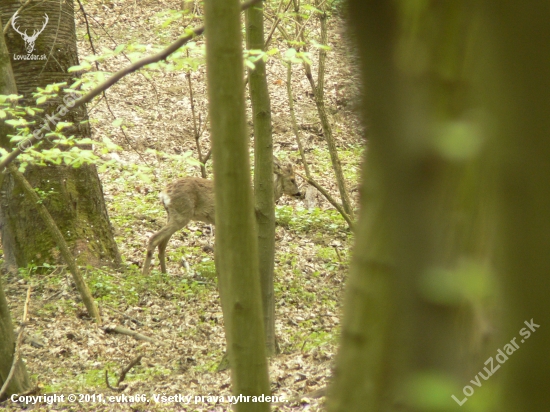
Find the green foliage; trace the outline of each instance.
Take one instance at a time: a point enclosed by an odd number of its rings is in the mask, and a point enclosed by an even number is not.
[[[294,64],[301,64],[303,63],[312,64],[310,52],[299,52],[294,48],[291,47],[285,51],[283,57],[283,61],[287,63]]]
[[[85,163],[96,163],[104,181],[109,181],[108,208],[122,254],[133,261],[139,260],[145,239],[143,233],[157,231],[166,219],[166,213],[158,199],[158,193],[167,182],[186,175],[184,165],[199,165],[190,152],[177,155],[151,150],[147,152],[155,157],[164,167],[138,165],[119,161],[116,152],[121,149],[108,139],[98,143],[87,138],[79,140],[65,132],[73,125],[63,119],[43,135],[53,144],[46,149],[40,144],[21,155],[23,169],[28,164],[66,164],[76,167]],[[128,307],[139,308],[145,319],[154,311],[144,303],[150,295],[168,301],[178,316],[196,319],[198,326],[215,323],[210,314],[189,304],[198,301],[207,302],[212,307],[212,296],[216,297],[216,274],[212,254],[204,253],[199,246],[168,247],[172,269],[184,256],[191,264],[190,272],[165,275],[154,269],[149,276],[143,276],[139,267],[129,263],[118,272],[97,268],[85,268],[85,277],[93,295],[108,317],[110,307],[123,313]],[[346,224],[335,210],[310,210],[285,206],[277,208],[277,220],[293,235],[307,233],[314,243],[316,269],[303,273],[303,259],[298,248],[291,244],[292,251],[277,251],[278,265],[275,288],[278,305],[282,303],[303,307],[304,312],[313,312],[320,305],[334,311],[338,306],[333,278],[334,274],[346,270],[334,248],[327,245],[333,238],[351,237]],[[35,96],[38,107],[13,107],[21,96],[0,96],[0,103],[9,102],[6,106],[0,106],[0,119],[14,127],[13,144],[28,139],[39,125],[32,118],[43,113],[45,105],[51,104],[59,94],[70,92],[82,94],[106,80],[112,73],[97,70],[95,64],[121,60],[124,53],[132,62],[156,53],[173,40],[175,30],[179,31],[186,16],[182,11],[169,11],[157,14],[159,20],[158,41],[150,45],[128,42],[113,50],[102,48],[99,55],[82,57],[81,64],[69,69],[82,75],[69,86],[65,84],[52,85],[38,90]],[[111,384],[116,380],[115,373],[121,365],[110,362],[107,354],[99,353],[92,364],[79,364],[84,373],[59,369],[51,370],[45,382],[54,382],[44,387],[45,392],[86,392],[104,388],[105,370],[109,371]],[[21,277],[33,284],[33,290],[66,288],[71,293],[63,293],[60,298],[43,305],[37,312],[54,316],[60,312],[75,313],[82,305],[74,302],[75,295],[65,271],[61,267],[45,265],[39,267],[31,266],[20,271]],[[306,5],[299,13],[304,20],[305,43],[298,39],[288,39],[286,52],[273,48],[267,51],[249,50],[244,52],[245,64],[252,69],[259,60],[277,59],[294,64],[310,63],[314,60],[311,53],[304,51],[306,45],[315,50],[331,48],[309,39],[318,9]],[[285,350],[308,352],[335,345],[338,331],[323,324],[322,315],[298,321],[298,327],[283,322],[284,333],[291,343]],[[191,42],[164,61],[149,65],[142,72],[146,77],[158,72],[198,70],[204,63],[204,47]],[[173,364],[137,366],[131,370],[125,381],[158,379],[174,373],[180,360],[174,359]],[[195,371],[215,372],[223,347],[213,347],[204,352],[191,353],[197,362],[190,367]],[[278,13],[283,20],[281,24],[290,34],[294,29],[296,12]],[[175,333],[204,339],[203,332],[191,322],[188,328],[183,328]],[[111,127],[125,129],[132,127],[131,119],[117,118],[111,122]],[[357,175],[355,164],[344,164],[346,177],[352,179]],[[185,229],[173,237],[177,238],[202,236]],[[45,200],[51,193],[39,191],[40,199]],[[350,161],[356,154],[354,147],[348,152]],[[105,161],[105,154],[114,155],[114,159]],[[82,148],[93,145],[93,150]],[[36,276],[45,271],[47,276]],[[189,313],[190,307],[198,313]],[[321,157],[329,159],[323,151]],[[345,260],[348,254],[342,251]]]
[[[351,144],[344,148],[339,149],[338,154],[340,158],[345,179],[354,182],[358,181],[360,173],[360,161],[363,157],[363,152],[366,148],[362,145],[353,145]],[[333,174],[333,170],[329,152],[325,150],[314,149],[312,155],[316,161],[313,170],[313,174]]]
[[[197,264],[195,264],[194,269],[196,273],[206,278],[210,278],[216,280],[216,270],[214,260],[210,258],[204,258]]]
[[[24,268],[18,268],[18,276],[26,281],[30,281],[32,278],[33,273],[35,272],[37,268],[36,265],[31,264]]]
[[[332,233],[345,232],[347,227],[346,223],[341,216],[335,209],[323,210],[316,208],[309,210],[301,207],[283,206],[276,206],[275,213],[277,223],[282,226],[295,231],[300,232],[319,231]]]
[[[77,139],[74,135],[67,136],[63,131],[73,126],[71,122],[61,120],[62,116],[69,111],[74,97],[67,99],[72,94],[65,94],[63,101],[67,106],[63,104],[58,107],[55,126],[46,119],[39,128],[36,121],[27,119],[45,111],[39,107],[26,107],[16,104],[22,96],[12,95],[0,95],[0,115],[5,119],[4,123],[14,128],[14,133],[8,135],[12,144],[21,144],[24,150],[18,157],[20,171],[24,172],[28,164],[44,166],[51,164],[63,164],[74,167],[79,167],[85,164],[95,164],[99,166],[99,171],[104,172],[111,167],[118,167],[115,158],[107,160],[99,155],[104,155],[122,150],[107,137],[103,137],[101,142],[86,138]],[[45,88],[38,88],[34,96],[39,104],[45,104],[59,97],[59,93],[63,92],[76,93],[70,89],[63,89],[65,83],[47,85]],[[125,177],[133,181],[137,178],[142,181],[150,181],[153,171],[150,167],[132,165],[128,167],[132,173],[126,173]],[[150,150],[147,152],[178,162],[186,162],[190,164],[199,164],[192,156],[192,152],[187,152],[177,155]],[[37,144],[27,149],[26,142],[34,136],[48,139],[48,146],[44,149],[44,141],[40,140]],[[0,162],[10,153],[6,149],[0,148]],[[115,119],[112,126],[123,127],[124,119]]]
[[[54,191],[51,187],[47,192],[42,190],[39,188],[34,188],[34,189],[37,194],[39,198],[39,199],[38,203],[41,204],[51,195],[56,193],[55,190]]]
[[[313,317],[299,322],[299,327],[293,329],[289,340],[292,347],[285,349],[285,352],[290,352],[299,351],[304,353],[324,348],[328,348],[329,345],[334,345],[337,343],[338,337],[337,331],[330,330],[326,330],[321,319],[317,317]],[[315,300],[314,296],[311,300]]]
[[[4,120],[4,123],[15,128],[27,127],[32,125],[35,123],[26,119],[27,116],[33,116],[38,113],[42,113],[43,109],[27,107],[18,105],[19,100],[24,96],[11,94],[12,95],[0,95],[0,119]]]
[[[302,352],[308,352],[312,350],[321,348],[330,344],[336,344],[336,336],[332,333],[322,330],[318,331],[312,332],[305,334],[299,334],[295,337],[298,338],[296,343],[298,344],[300,339],[302,343],[301,348],[300,348]],[[307,324],[301,326],[307,327]]]
[[[122,54],[132,62],[132,63],[162,51],[166,48],[166,44],[150,45],[136,43],[120,44],[115,50],[103,48],[101,54],[85,56],[81,57],[81,65],[70,67],[69,72],[81,72],[81,77],[71,85],[71,89],[75,89],[80,88],[80,90],[87,91],[91,90],[106,80],[110,74],[109,72],[93,71],[95,62],[103,62],[115,59]],[[161,61],[152,63],[141,69],[146,73],[149,71],[163,71],[167,72],[178,71],[196,71],[200,66],[204,64],[205,49],[203,44],[199,46],[195,41],[190,41],[166,59]],[[186,35],[191,34],[191,31],[187,30]]]
[[[160,24],[160,28],[165,28],[169,26],[174,22],[179,24],[186,14],[184,10],[174,10],[170,9],[157,13],[156,16],[159,20],[165,20]]]
[[[28,282],[34,281],[37,275],[43,273],[57,273],[58,277],[60,272],[58,272],[59,267],[55,265],[51,265],[47,263],[43,263],[40,265],[38,265],[31,263],[26,267],[22,268],[18,268],[18,276]],[[61,278],[53,277],[54,281],[57,281]]]
[[[64,130],[71,127],[73,123],[62,120],[74,103],[74,97],[66,93],[63,102],[51,116],[56,119],[54,124],[45,119],[40,128],[35,120],[29,120],[45,110],[40,107],[25,107],[17,104],[21,96],[11,95],[0,95],[0,114],[6,119],[4,123],[14,128],[14,134],[8,134],[11,143],[20,144],[22,149],[27,149],[19,155],[18,159],[20,163],[19,170],[23,172],[28,164],[38,165],[57,164],[63,164],[74,167],[79,167],[84,164],[97,164],[103,161],[93,150],[86,148],[93,144],[99,153],[105,154],[112,151],[121,149],[105,137],[101,143],[88,138],[77,139],[74,135],[66,136]],[[43,105],[59,97],[60,93],[67,90],[63,89],[66,83],[50,84],[44,88],[38,88],[34,95],[38,105]],[[49,143],[48,148],[39,149],[45,145],[43,139],[28,150],[26,143],[33,137],[47,138]],[[0,149],[1,161],[10,153],[4,148]]]
[[[253,70],[255,69],[255,63],[261,59],[265,62],[268,62],[269,58],[275,55],[279,52],[278,49],[274,48],[269,50],[265,52],[261,50],[244,50],[244,62],[247,67]]]
[[[109,370],[109,380],[112,386],[117,382],[120,366],[112,362],[104,362],[100,369],[89,364],[89,368],[85,368],[85,372],[80,374],[75,374],[74,370],[57,370],[53,372],[57,375],[66,377],[63,381],[59,382],[47,383],[43,386],[46,393],[64,392],[68,387],[74,390],[78,390],[82,393],[89,393],[91,388],[100,388],[105,387],[105,371]],[[130,382],[136,380],[143,379],[155,373],[153,371],[146,369],[137,364],[126,376],[125,381]]]
[[[36,100],[36,105],[41,105],[45,103],[54,98],[58,97],[61,92],[64,91],[64,87],[68,84],[65,81],[60,83],[50,84],[43,88],[38,87],[36,92],[33,93],[33,96]]]

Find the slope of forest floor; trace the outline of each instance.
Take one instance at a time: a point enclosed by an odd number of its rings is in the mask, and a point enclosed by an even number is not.
[[[216,370],[226,348],[213,261],[213,237],[208,226],[194,221],[173,236],[168,246],[168,274],[160,274],[157,260],[150,276],[142,276],[140,271],[147,239],[165,223],[166,215],[157,195],[168,182],[183,176],[200,176],[200,168],[190,159],[197,158],[188,81],[184,71],[151,70],[130,75],[107,91],[105,98],[88,105],[94,139],[109,138],[124,149],[105,160],[115,160],[100,174],[109,211],[124,266],[120,271],[88,267],[85,271],[87,281],[100,307],[105,325],[124,327],[151,338],[151,342],[115,333],[107,334],[84,315],[69,274],[61,267],[27,268],[4,282],[14,321],[21,318],[27,287],[32,285],[26,341],[21,350],[32,379],[45,393],[98,395],[109,396],[146,396],[150,402],[96,402],[84,396],[80,403],[35,406],[33,410],[160,410],[219,411],[231,409],[229,403],[208,396],[231,396],[230,372]],[[345,222],[326,200],[320,197],[317,207],[309,211],[300,200],[282,198],[277,206],[275,290],[276,294],[276,330],[281,353],[268,361],[273,395],[294,401],[278,407],[282,410],[321,410],[323,402],[322,391],[330,377],[337,344],[345,275],[348,268],[352,236]],[[167,20],[166,10],[180,8],[181,1],[112,1],[90,0],[85,4],[95,49],[114,48],[121,44],[141,44],[146,51],[154,45],[166,45],[181,33],[181,24],[161,25]],[[353,200],[357,197],[359,163],[363,147],[358,123],[352,112],[356,99],[356,84],[339,16],[333,15],[330,24],[325,99],[347,182]],[[337,199],[338,193],[311,90],[302,68],[295,64],[292,84],[297,116],[313,175]],[[267,65],[272,109],[275,153],[281,160],[293,163],[297,172],[304,172],[291,126],[286,91],[286,68],[274,57]],[[203,124],[208,121],[204,64],[191,74],[196,114]],[[108,371],[110,386],[115,386],[122,369],[140,354],[144,357],[128,373],[121,385],[128,385],[121,393],[108,388],[104,378]],[[80,56],[91,55],[83,14],[78,12],[77,22]],[[99,65],[101,71],[114,72],[130,62],[120,55]],[[152,396],[192,395],[191,404],[179,402],[157,403]],[[201,140],[203,154],[209,150],[208,125]],[[284,51],[286,47],[276,32],[272,46]],[[319,40],[318,29],[312,24],[310,37]],[[6,406],[15,410],[20,406],[8,402]],[[211,161],[206,168],[211,175]],[[205,396],[195,403],[195,396]]]

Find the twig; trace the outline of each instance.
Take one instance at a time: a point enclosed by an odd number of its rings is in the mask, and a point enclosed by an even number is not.
[[[314,180],[311,175],[301,140],[300,133],[298,128],[294,110],[294,105],[291,84],[291,79],[292,67],[290,62],[287,67],[287,90],[289,105],[289,109],[291,117],[291,122],[302,160],[306,177],[296,172],[297,175],[301,177],[311,185],[315,187],[338,211],[346,221],[351,229],[353,230],[353,223],[351,219],[340,204],[333,199],[331,195]]]
[[[119,311],[108,305],[101,305],[104,307],[127,318],[132,321],[141,326],[144,324],[140,321],[120,311]]]
[[[210,149],[207,154],[204,158],[204,162],[207,162],[211,156],[212,152],[212,149]]]
[[[90,30],[90,26],[88,21],[88,17],[81,2],[81,0],[77,0],[79,5],[80,11],[82,12],[85,22],[86,30],[88,37],[91,49],[94,55],[97,55],[93,42],[92,36]],[[99,64],[96,60],[96,67],[99,71]]]
[[[337,246],[333,246],[333,247],[340,262],[342,262],[342,258],[338,249]]]
[[[304,176],[297,172],[294,173],[299,176],[307,182],[316,188],[338,211],[346,221],[351,230],[353,230],[353,223],[349,216],[343,209],[341,205],[337,202],[332,197],[328,192],[313,179],[308,177]]]
[[[21,346],[23,341],[24,333],[24,329],[27,321],[28,309],[30,301],[31,291],[31,286],[28,286],[27,294],[23,312],[21,326],[18,332],[16,343],[14,350],[13,359],[9,374],[5,380],[3,385],[0,391],[0,400],[4,394],[7,389],[9,384],[15,373],[20,358]]]
[[[105,378],[106,386],[110,389],[116,391],[120,391],[124,389],[122,389],[111,386],[109,381],[108,372],[109,371],[105,370]]]
[[[119,44],[110,34],[104,27],[104,25],[96,20],[94,17],[90,15],[89,17],[102,29],[104,33],[109,39],[114,44],[115,48],[119,46]],[[159,98],[157,89],[155,85],[151,79],[149,77],[142,74],[143,79],[146,81],[150,84],[155,94],[155,97],[157,101],[157,103],[159,102]],[[131,59],[128,57],[126,53],[122,52],[121,51],[121,55],[125,57],[127,61],[131,63]]]
[[[164,50],[158,53],[140,60],[122,69],[75,102],[72,108],[73,110],[89,102],[127,75],[132,73],[149,64],[164,60],[170,55],[176,51],[185,44],[196,37],[200,35],[204,32],[204,26],[199,27],[191,30],[191,34],[182,37],[174,42]],[[0,164],[0,170],[2,170],[16,158],[22,151],[18,145]],[[258,3],[263,0],[251,0],[241,5],[241,10],[245,10],[250,7]],[[40,140],[33,136],[28,142],[27,148],[35,144]]]
[[[128,385],[126,385],[120,386],[121,382],[125,379],[126,374],[130,371],[132,367],[139,363],[143,356],[144,355],[139,355],[131,361],[129,365],[123,369],[116,385],[116,387],[111,386],[109,380],[108,372],[109,371],[105,370],[105,381],[108,388],[115,391],[120,392],[127,388]]]
[[[77,0],[79,5],[80,10],[84,16],[87,34],[89,39],[89,43],[93,54],[97,55],[94,45],[92,37],[88,20],[88,16],[81,2],[81,0]],[[120,127],[121,132],[128,144],[146,165],[152,168],[153,174],[157,175],[156,174],[155,168],[152,167],[132,143],[121,125]],[[117,118],[116,117],[111,108],[105,91],[102,92],[104,98],[107,109],[111,114],[113,118]],[[95,63],[96,68],[99,72],[99,63],[96,59]],[[129,61],[131,60],[125,56]]]
[[[275,16],[275,20],[273,23],[264,45],[264,50],[267,50],[267,48],[277,27],[282,20],[279,16],[284,0],[281,0],[277,12]],[[292,3],[292,0],[290,0],[284,10],[284,14],[287,11]]]
[[[326,52],[321,48],[319,56],[318,79],[318,85],[316,86],[313,77],[310,64],[303,60],[303,65],[306,76],[311,86],[314,98],[323,130],[323,134],[327,143],[336,179],[337,186],[339,190],[342,202],[342,206],[345,213],[344,217],[350,224],[349,216],[352,216],[353,212],[346,186],[332,131],[325,109],[323,96],[324,80],[324,72]],[[308,20],[299,29],[299,26],[303,21],[299,13],[299,4],[297,0],[293,0],[296,16],[296,39],[300,38],[302,42],[304,51],[307,51],[306,46],[306,38],[303,30],[313,13],[309,15]],[[322,17],[320,17],[321,27],[321,44],[327,44],[326,15],[323,9]],[[324,3],[320,3],[316,0],[316,8],[324,7]]]
[[[24,4],[22,4],[20,8],[14,13],[6,23],[3,29],[3,31],[4,37],[7,33],[8,28],[12,21],[13,17],[14,16],[23,9],[29,4],[31,0],[27,0]]]
[[[14,179],[22,188],[25,193],[35,205],[37,211],[47,228],[50,234],[59,248],[61,256],[67,265],[89,315],[93,319],[99,324],[101,324],[101,318],[97,307],[84,279],[79,270],[73,255],[57,225],[47,209],[40,201],[40,199],[35,191],[21,172],[13,165],[9,165],[8,168]]]
[[[121,382],[123,382],[125,378],[127,373],[136,365],[139,364],[143,356],[144,355],[139,355],[131,361],[128,366],[123,369],[117,383],[117,387],[119,387]]]
[[[198,155],[198,159],[200,163],[201,175],[203,179],[207,179],[205,161],[203,158],[201,149],[200,144],[200,139],[201,135],[200,130],[200,124],[197,127],[197,117],[195,109],[193,90],[191,78],[191,74],[190,69],[186,74],[187,79],[189,88],[191,109],[192,113],[193,125],[194,136],[196,144]],[[189,58],[189,53],[187,50],[187,54]],[[200,116],[198,121],[200,122]]]
[[[108,327],[108,326],[103,328],[106,333],[113,333],[113,332],[133,337],[137,340],[141,340],[153,343],[158,343],[157,341],[151,338],[126,328],[120,327],[122,326]]]

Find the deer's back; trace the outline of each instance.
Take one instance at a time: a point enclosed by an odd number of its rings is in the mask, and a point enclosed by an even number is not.
[[[214,208],[214,190],[213,181],[206,179],[190,177],[177,180],[168,185],[164,191],[159,195],[169,215],[169,219],[173,219],[181,222],[185,224],[190,220],[196,220],[211,224],[214,224],[215,213]]]

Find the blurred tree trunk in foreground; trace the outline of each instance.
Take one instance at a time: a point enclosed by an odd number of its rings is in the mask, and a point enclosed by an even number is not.
[[[369,149],[364,168],[361,198],[361,215],[346,298],[342,338],[332,394],[331,410],[346,411],[421,411],[430,405],[434,411],[453,407],[452,393],[470,379],[468,365],[463,359],[464,348],[472,337],[456,322],[466,314],[465,325],[471,325],[474,315],[469,303],[485,298],[486,290],[477,295],[467,289],[468,279],[475,275],[485,277],[483,266],[488,251],[482,247],[489,232],[484,231],[479,196],[484,182],[468,177],[480,169],[478,159],[484,154],[476,132],[475,119],[470,112],[474,103],[470,94],[471,71],[468,65],[468,37],[472,32],[469,2],[418,5],[402,2],[380,4],[355,2],[350,5],[358,44],[365,46],[361,54],[365,94],[365,109],[370,119]]]
[[[500,214],[497,258],[499,273],[503,280],[506,315],[501,346],[515,337],[520,347],[501,368],[505,381],[501,411],[547,411],[550,404],[548,381],[550,370],[550,300],[548,296],[550,289],[550,51],[550,3],[530,0],[521,2],[500,2],[482,1],[483,9],[481,24],[485,41],[481,51],[488,63],[482,67],[479,85],[491,114],[494,150],[498,163],[498,198]],[[523,327],[532,335],[528,338],[519,332]],[[530,322],[541,326],[528,328],[524,322]]]
[[[550,233],[550,134],[549,39],[550,4],[485,2],[399,2],[349,1],[350,24],[359,50],[365,98],[363,118],[369,120],[369,150],[363,170],[361,209],[353,261],[347,288],[341,344],[328,403],[330,411],[455,411],[461,401],[465,411],[546,410],[550,402],[546,378],[550,369],[549,330],[543,325],[550,312],[547,304]],[[492,316],[487,308],[493,306],[499,289],[491,274],[492,263],[497,269],[506,307],[505,328],[497,337],[492,334]],[[499,369],[496,355],[514,338],[526,348],[513,355]],[[498,404],[499,376],[505,377],[504,403]],[[471,345],[483,348],[470,353]],[[534,336],[527,342],[525,330]],[[485,363],[491,356],[495,366]]]

